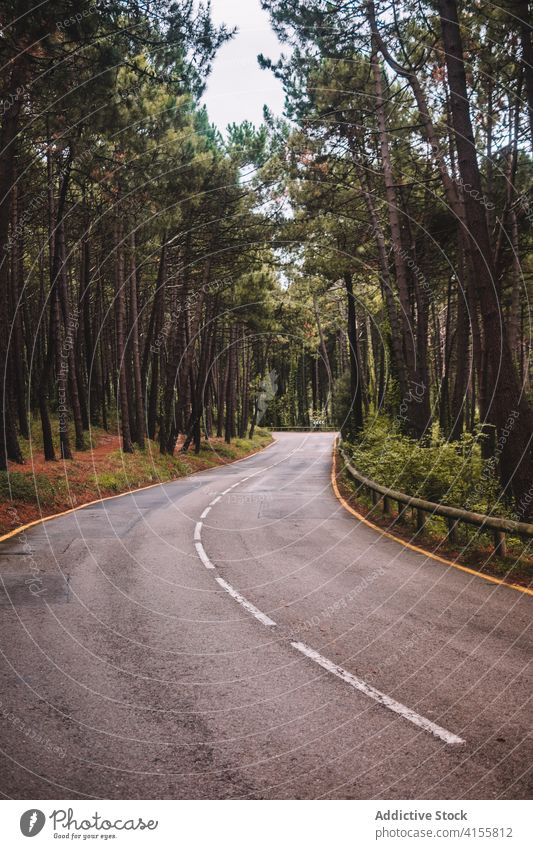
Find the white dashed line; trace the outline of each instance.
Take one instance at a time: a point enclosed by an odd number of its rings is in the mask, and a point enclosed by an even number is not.
[[[265,626],[270,627],[276,626],[276,623],[272,619],[262,612],[239,593],[228,583],[219,576],[215,576],[215,579],[220,586],[235,600]]]
[[[381,692],[323,656],[313,649],[303,643],[290,641],[290,645],[296,650],[353,688],[435,737],[450,745],[459,745],[464,744],[465,740],[441,727],[402,704]],[[230,596],[266,627],[276,627],[276,622],[257,608],[220,576],[215,574],[215,580]],[[300,449],[296,449],[283,459],[240,480],[227,489],[214,499],[202,515],[201,519],[205,518],[212,506],[220,501],[222,497],[241,484],[260,473],[276,466]],[[208,557],[201,542],[202,521],[196,523],[194,536],[196,549],[201,562],[208,568],[215,571],[215,567]]]
[[[339,678],[352,687],[380,704],[395,713],[450,745],[464,744],[465,740],[437,725],[430,720],[422,716],[361,680],[357,678],[347,671],[321,655],[313,649],[301,642],[291,642],[292,647],[297,650],[329,672]]]
[[[223,589],[235,600],[264,625],[268,627],[273,627],[277,624],[269,617],[263,613],[237,591],[228,583],[218,576],[216,576],[216,580]],[[228,488],[210,502],[209,506],[205,509],[200,518],[202,520],[206,517],[212,507],[221,500],[221,498],[235,488],[264,471],[278,465],[294,453],[294,450],[285,457],[270,466],[259,468],[254,472],[241,479]],[[203,521],[198,521],[195,526],[194,535],[194,539],[196,550],[200,559],[205,567],[213,571],[216,568],[209,558],[201,542],[201,534],[203,525]]]
[[[209,559],[201,542],[196,542],[195,544],[196,550],[200,559],[206,568],[214,571],[215,567]]]

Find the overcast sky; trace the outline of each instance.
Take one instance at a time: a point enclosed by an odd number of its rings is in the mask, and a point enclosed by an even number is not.
[[[284,100],[282,87],[271,72],[260,70],[256,56],[261,53],[275,60],[281,51],[280,45],[270,26],[268,14],[261,9],[259,0],[212,0],[213,19],[216,23],[225,22],[231,27],[236,25],[239,31],[230,43],[221,48],[214,63],[207,89],[203,99],[207,106],[210,119],[223,131],[228,123],[239,122],[247,119],[256,124],[261,123],[264,103],[276,113],[281,115]]]

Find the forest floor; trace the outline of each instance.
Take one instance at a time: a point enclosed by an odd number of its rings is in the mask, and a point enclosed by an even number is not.
[[[0,472],[0,535],[6,534],[20,526],[96,500],[154,484],[166,482],[187,476],[195,472],[226,464],[257,452],[273,441],[269,431],[257,429],[252,439],[236,439],[229,445],[221,438],[213,438],[203,442],[200,453],[180,454],[180,441],[173,456],[160,455],[158,443],[146,439],[146,448],[127,455],[122,453],[119,436],[97,428],[92,428],[86,451],[73,451],[74,459],[66,461],[45,462],[37,427],[32,429],[32,441],[21,440],[25,465],[10,463],[8,472]]]
[[[470,529],[458,529],[459,539],[457,543],[450,542],[446,537],[444,529],[439,527],[441,520],[431,520],[428,528],[419,533],[411,522],[403,518],[398,521],[398,514],[393,512],[390,516],[384,516],[379,505],[372,505],[370,500],[356,491],[356,486],[345,471],[337,477],[337,485],[342,496],[358,513],[376,526],[413,545],[418,546],[438,556],[507,582],[533,588],[533,560],[532,541],[527,545],[520,540],[507,537],[508,551],[506,558],[496,557],[488,535],[482,534],[474,535]]]

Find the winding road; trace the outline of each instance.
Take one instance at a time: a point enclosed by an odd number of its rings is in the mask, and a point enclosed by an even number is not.
[[[355,519],[337,500],[331,486],[333,434],[284,433],[270,448],[243,461],[93,505],[33,528],[0,544],[1,762],[0,790],[5,798],[374,798],[429,799],[530,798],[533,787],[533,748],[531,744],[531,647],[533,597],[446,566],[395,542]]]

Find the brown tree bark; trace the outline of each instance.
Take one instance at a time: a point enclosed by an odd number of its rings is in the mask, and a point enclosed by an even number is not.
[[[348,300],[347,331],[349,347],[350,381],[351,400],[352,404],[349,416],[341,429],[345,439],[355,439],[364,427],[362,391],[362,373],[360,365],[360,358],[356,314],[353,284],[353,276],[351,272],[344,272],[344,280]]]
[[[473,195],[482,198],[480,174],[471,120],[462,42],[455,0],[439,0],[439,11],[451,96],[451,106],[460,175],[463,183],[472,186],[473,193],[465,193],[465,208],[476,271],[475,287],[483,325],[487,376],[492,391],[487,406],[487,413],[499,432],[504,430],[511,414],[518,416],[502,449],[500,463],[500,475],[504,488],[510,488],[517,500],[526,494],[532,483],[533,460],[531,446],[533,435],[533,416],[531,408],[522,392],[503,324],[503,313],[499,299],[496,273],[484,207]]]
[[[49,147],[47,151],[47,168],[49,180],[49,215],[50,286],[49,301],[49,326],[47,348],[39,383],[38,396],[43,438],[45,461],[55,461],[55,456],[48,406],[48,395],[53,366],[55,361],[58,382],[61,386],[62,374],[59,357],[59,339],[60,329],[59,306],[59,289],[62,270],[60,244],[57,235],[64,216],[73,155],[73,149],[71,145],[61,182],[56,212],[53,195],[52,165]],[[72,457],[69,441],[66,402],[66,390],[63,386],[61,402],[65,409],[61,411],[59,432],[61,457],[68,460]]]
[[[67,279],[66,256],[64,224],[64,218],[60,222],[57,236],[59,249],[61,257],[60,264],[59,298],[65,331],[60,360],[60,367],[67,369],[68,391],[72,408],[75,431],[75,441],[76,449],[81,450],[85,449],[83,422],[78,388],[75,359],[76,340],[78,329],[78,319],[72,320],[71,315]]]
[[[235,325],[231,323],[230,328],[228,351],[227,356],[227,370],[225,391],[226,397],[225,436],[225,441],[229,444],[235,435],[235,404],[237,373],[236,364],[236,356],[237,334]]]
[[[141,369],[139,329],[137,272],[135,235],[132,230],[130,241],[130,262],[129,293],[131,324],[131,330],[133,370],[135,391],[136,442],[142,450],[145,446],[145,431],[144,408]]]
[[[426,415],[427,403],[423,403],[429,390],[420,373],[416,348],[416,326],[409,295],[408,272],[399,211],[399,200],[397,196],[390,152],[389,136],[386,123],[384,103],[382,71],[378,60],[375,37],[372,37],[373,46],[371,58],[376,97],[375,104],[380,142],[381,157],[394,259],[395,276],[400,308],[400,324],[402,331],[402,346],[406,367],[408,382],[407,392],[402,399],[402,406],[406,408],[406,423],[409,431],[417,438],[423,437],[430,423]]]
[[[125,336],[126,318],[126,304],[124,270],[124,255],[122,223],[117,219],[115,226],[115,308],[117,379],[117,398],[120,410],[120,426],[122,438],[122,450],[126,453],[133,453],[133,446],[131,440],[129,421],[129,402],[127,391],[126,370],[127,366],[125,358],[126,354]]]
[[[28,74],[27,57],[22,50],[13,60],[8,89],[5,94],[11,104],[3,113],[0,134],[0,339],[1,387],[0,398],[1,402],[0,419],[0,470],[6,470],[8,458],[18,463],[23,461],[11,408],[12,387],[8,366],[7,345],[10,328],[9,304],[8,293],[10,282],[9,255],[9,232],[14,181],[16,141],[19,125],[22,98],[19,93],[24,87]]]
[[[518,20],[522,53],[522,65],[525,79],[529,122],[531,136],[530,141],[533,150],[533,23],[533,10],[531,6],[530,0],[515,0],[513,10]]]
[[[24,352],[23,316],[25,296],[23,291],[24,285],[24,261],[23,238],[22,233],[19,233],[19,208],[20,194],[16,184],[13,191],[11,238],[12,242],[11,259],[11,296],[10,313],[12,317],[12,360],[15,396],[19,430],[22,437],[29,440],[29,432],[27,408],[27,396],[26,385],[27,379]]]

